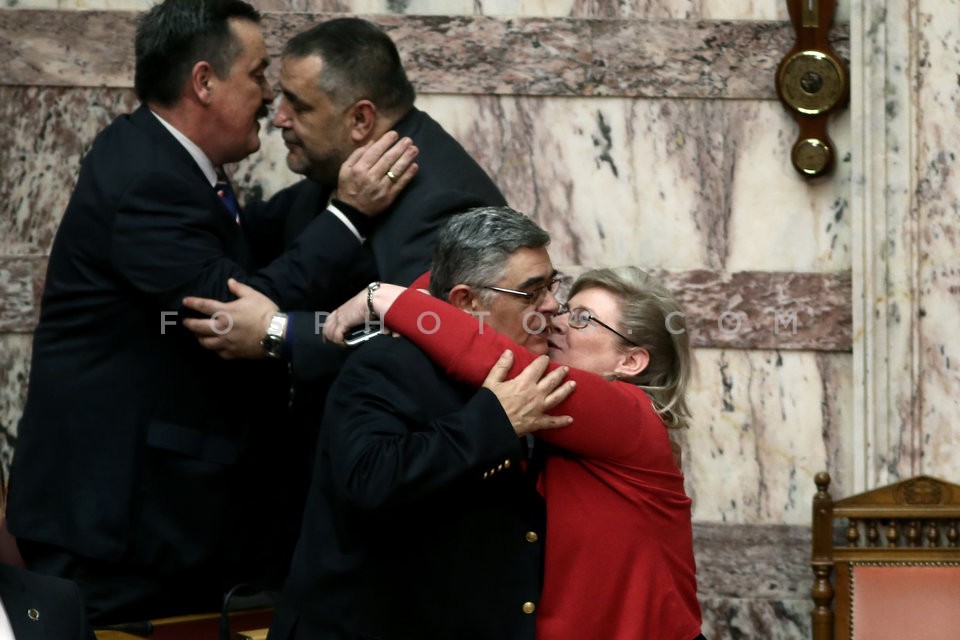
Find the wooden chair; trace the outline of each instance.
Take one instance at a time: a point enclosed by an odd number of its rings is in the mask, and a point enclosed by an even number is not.
[[[960,486],[927,476],[919,476],[833,502],[829,493],[830,475],[823,471],[816,476],[817,493],[813,499],[812,566],[815,579],[811,593],[814,604],[812,619],[814,640],[906,640],[917,638],[928,640],[956,640],[960,635]]]
[[[146,638],[153,640],[218,640],[220,636],[220,613],[181,616],[151,620],[149,624],[149,630],[134,633],[113,629],[98,629],[94,632],[98,640],[139,640]],[[232,633],[231,640],[240,640],[264,638],[275,610],[272,607],[229,612],[230,626]]]

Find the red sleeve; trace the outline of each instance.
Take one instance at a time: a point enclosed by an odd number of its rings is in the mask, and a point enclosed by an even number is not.
[[[409,287],[411,289],[429,289],[430,277],[430,271],[427,271],[416,279]]]
[[[609,381],[596,374],[571,368],[567,378],[577,381],[577,389],[567,400],[549,413],[572,416],[574,422],[566,428],[537,431],[534,436],[585,456],[636,460],[637,449],[650,447],[650,435],[658,434],[654,441],[670,445],[664,438],[666,428],[653,410],[649,397],[636,386],[626,383]],[[453,377],[475,386],[481,386],[490,369],[502,353],[508,349],[514,352],[514,363],[508,377],[514,377],[534,360],[537,356],[481,323],[480,319],[437,299],[409,288],[392,305],[384,319],[387,326],[407,337]],[[560,365],[550,363],[551,370]]]

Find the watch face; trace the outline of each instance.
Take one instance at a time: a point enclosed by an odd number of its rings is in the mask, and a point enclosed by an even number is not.
[[[282,342],[279,336],[269,335],[262,338],[261,345],[267,354],[272,357],[279,357]]]

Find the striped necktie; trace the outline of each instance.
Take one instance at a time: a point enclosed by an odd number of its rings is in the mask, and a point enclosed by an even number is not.
[[[240,225],[240,210],[236,195],[225,175],[218,172],[218,178],[214,187],[218,196],[232,215],[237,225]]]

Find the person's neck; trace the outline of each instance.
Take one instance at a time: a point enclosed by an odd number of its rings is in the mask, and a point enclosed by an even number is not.
[[[378,119],[376,126],[374,128],[371,140],[376,140],[388,131],[395,128],[396,126],[412,109],[412,106],[411,108],[401,113],[389,114],[380,113]]]
[[[209,143],[210,126],[202,126],[204,120],[202,111],[200,112],[188,102],[181,101],[171,107],[166,107],[153,103],[147,103],[148,108],[176,129],[200,148],[217,167],[222,165],[211,154],[212,147]]]

